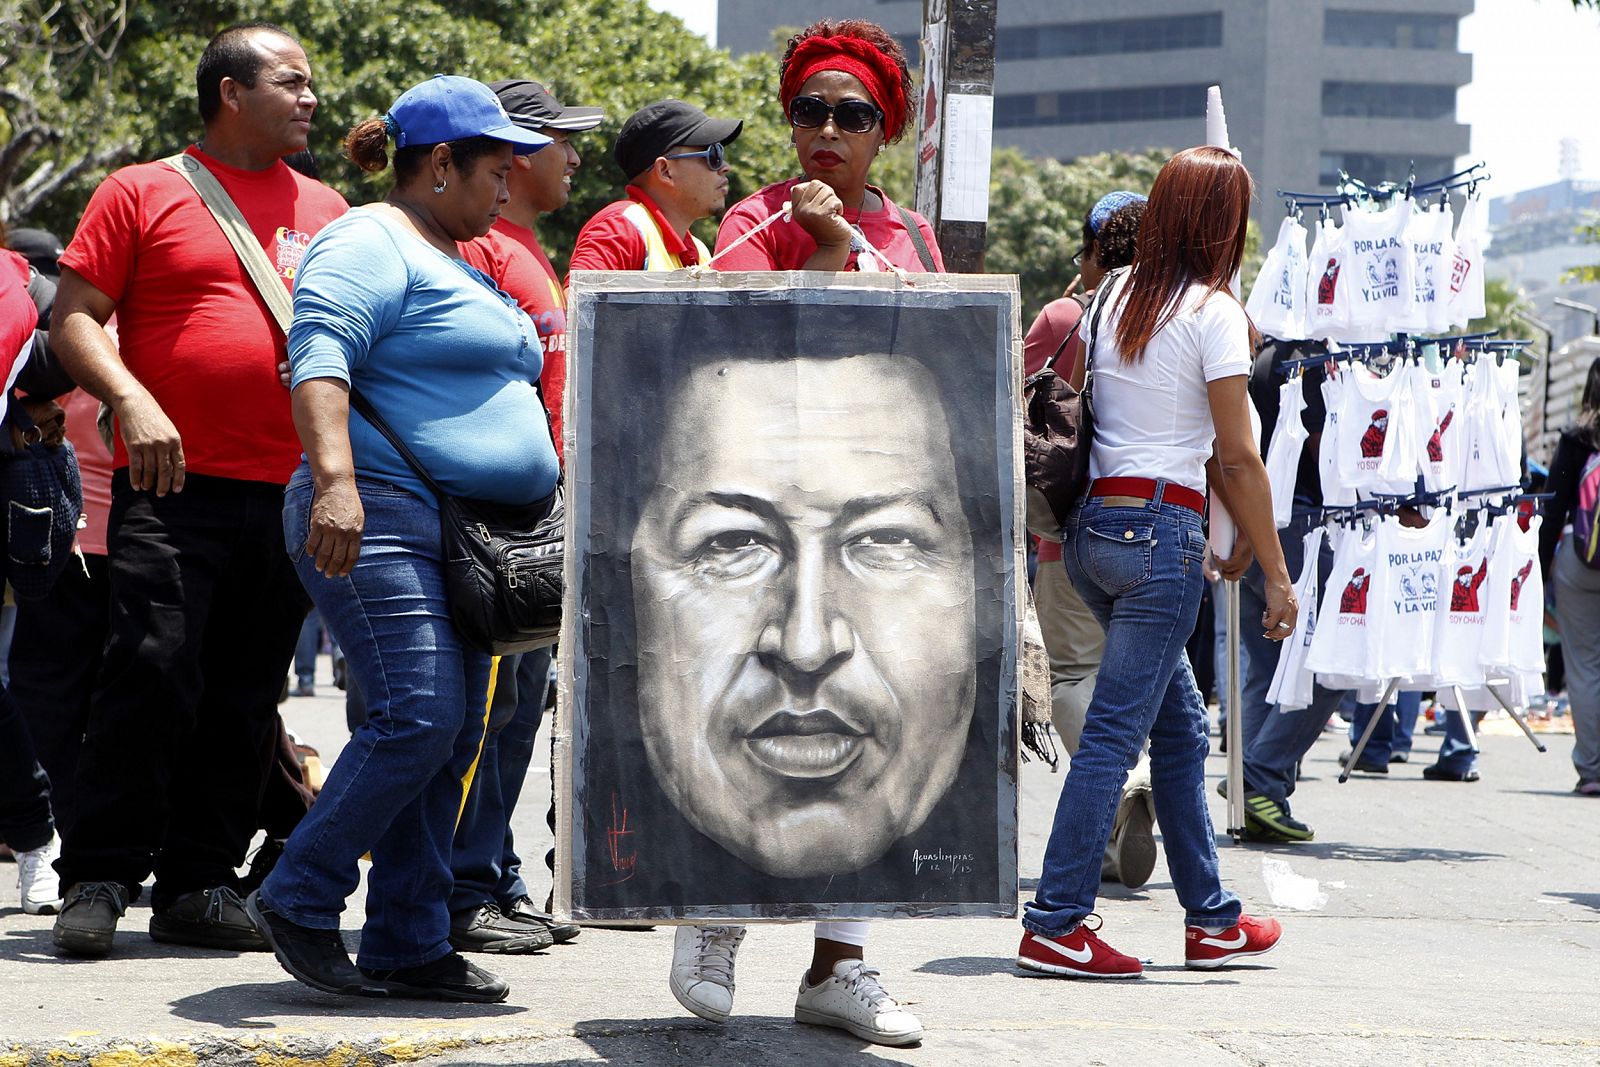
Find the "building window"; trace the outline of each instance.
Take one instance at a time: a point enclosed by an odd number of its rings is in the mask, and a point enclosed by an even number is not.
[[[1324,187],[1334,187],[1341,179],[1341,171],[1350,177],[1372,186],[1384,182],[1404,183],[1414,166],[1417,181],[1427,181],[1442,177],[1456,170],[1453,157],[1415,157],[1404,155],[1389,155],[1358,152],[1323,152],[1320,157],[1318,181]]]
[[[996,57],[997,61],[1117,54],[1220,47],[1222,42],[1222,12],[1200,14],[1002,27],[997,30]]]
[[[1454,118],[1456,106],[1456,86],[1449,85],[1368,83],[1364,82],[1324,82],[1322,89],[1322,115],[1333,117],[1399,118],[1429,120]]]
[[[1205,113],[1206,84],[1143,87],[1127,89],[1088,90],[998,95],[995,99],[994,124],[996,128],[1095,124],[1203,117]]]
[[[1443,15],[1329,9],[1324,14],[1324,43],[1329,46],[1348,47],[1453,51],[1457,49],[1457,16]]]

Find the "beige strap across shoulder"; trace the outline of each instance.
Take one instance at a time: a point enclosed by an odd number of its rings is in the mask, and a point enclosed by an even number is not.
[[[196,157],[180,152],[162,161],[180,174],[196,189],[236,252],[240,261],[280,327],[287,336],[292,316],[292,299],[241,212],[215,176]]]

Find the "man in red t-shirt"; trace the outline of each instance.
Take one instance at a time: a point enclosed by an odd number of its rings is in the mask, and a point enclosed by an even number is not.
[[[670,271],[708,262],[710,252],[689,229],[694,222],[722,213],[728,190],[726,148],[743,132],[740,120],[715,119],[682,100],[661,100],[640,109],[626,120],[613,147],[613,158],[628,182],[625,199],[611,203],[586,222],[577,238],[568,270],[629,270]]]
[[[510,833],[510,820],[525,780],[543,715],[551,658],[549,648],[499,659],[486,738],[454,841],[451,943],[457,950],[525,953],[578,936],[579,926],[556,921],[532,901]],[[552,422],[552,439],[560,456],[566,346],[566,300],[564,291],[534,231],[537,216],[564,208],[570,196],[572,175],[583,162],[570,140],[572,134],[593,130],[604,118],[601,108],[564,106],[536,81],[512,80],[490,83],[513,123],[551,138],[552,143],[531,154],[516,157],[506,184],[509,198],[489,234],[461,246],[465,260],[494,279],[532,317],[545,350],[539,388]],[[530,940],[530,928],[550,935]]]
[[[276,702],[308,604],[285,551],[281,494],[301,452],[278,367],[285,359],[285,338],[209,209],[182,175],[162,161],[119,169],[97,188],[64,255],[51,335],[64,365],[82,387],[113,409],[117,432],[108,537],[112,623],[78,772],[78,812],[57,864],[67,894],[52,936],[66,953],[101,957],[111,951],[117,920],[153,870],[151,934],[157,940],[233,950],[265,950],[236,893],[234,874],[257,827],[260,790],[277,741]],[[281,158],[305,148],[315,101],[306,54],[287,32],[264,23],[226,28],[210,41],[199,61],[196,78],[204,138],[186,152],[219,179],[287,289],[313,233],[347,209],[339,194],[285,167]],[[116,313],[120,344],[113,344],[103,325]]]

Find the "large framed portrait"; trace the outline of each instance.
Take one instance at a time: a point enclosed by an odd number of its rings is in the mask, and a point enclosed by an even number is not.
[[[1016,912],[1019,603],[1022,557],[1018,310],[1012,277],[856,275],[781,273],[574,273],[566,402],[567,594],[557,721],[557,906],[580,918],[666,921],[1010,915]]]

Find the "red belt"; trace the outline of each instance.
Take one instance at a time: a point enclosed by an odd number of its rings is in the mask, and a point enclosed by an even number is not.
[[[1087,495],[1091,497],[1122,496],[1151,500],[1155,497],[1158,483],[1155,479],[1131,477],[1109,477],[1093,480]],[[1191,488],[1167,482],[1162,493],[1162,502],[1186,508],[1203,515],[1205,511],[1206,500],[1203,494]]]

